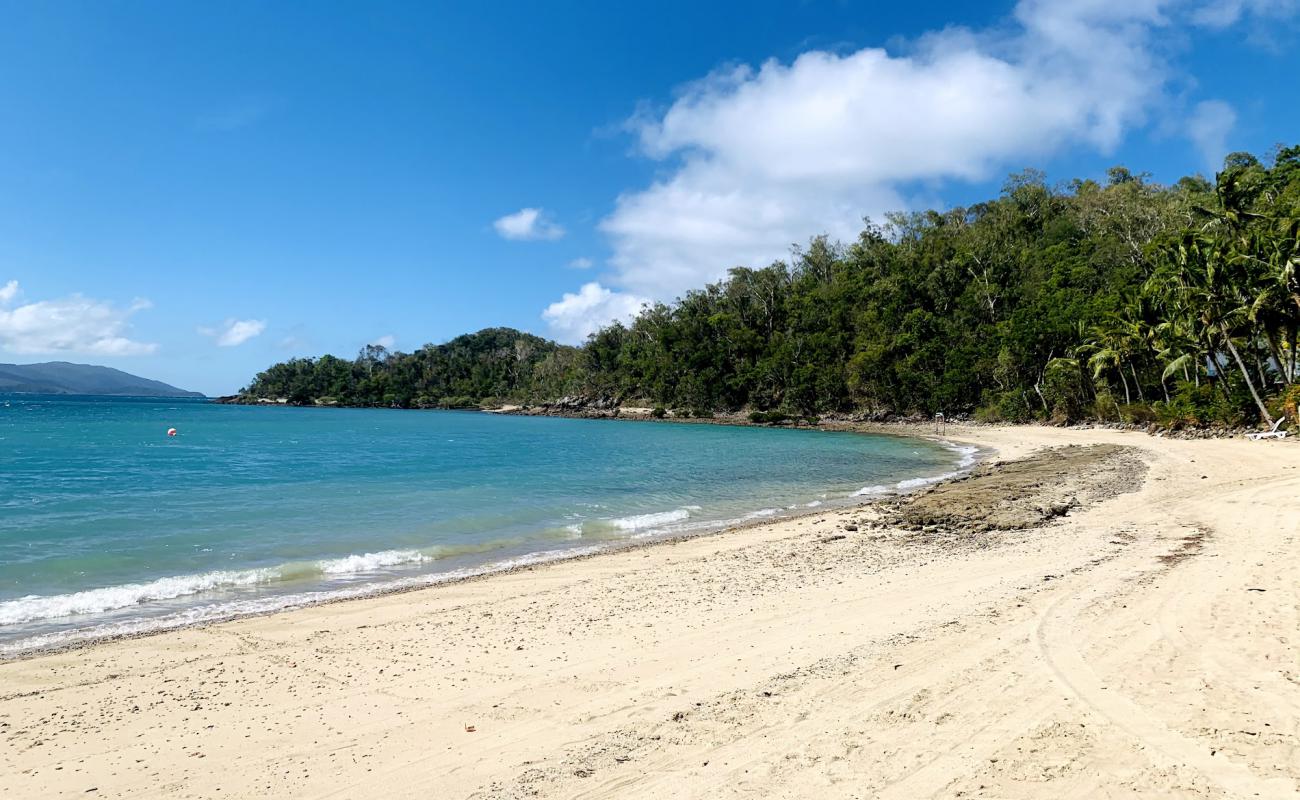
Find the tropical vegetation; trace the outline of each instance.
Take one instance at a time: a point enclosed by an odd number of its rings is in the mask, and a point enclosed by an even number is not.
[[[491,402],[545,402],[564,397],[605,404],[631,403],[697,414],[743,410],[761,420],[800,418],[836,412],[876,416],[944,413],[1008,421],[1102,419],[1173,426],[1270,422],[1299,398],[1296,342],[1300,329],[1300,147],[1278,148],[1267,164],[1247,153],[1231,154],[1214,183],[1192,176],[1165,187],[1119,166],[1102,182],[1084,179],[1053,187],[1035,170],[1012,175],[998,198],[966,207],[889,215],[881,224],[868,220],[857,240],[844,245],[819,236],[784,260],[760,268],[735,267],[723,281],[689,292],[673,303],[647,306],[633,321],[608,325],[575,349],[506,328],[489,329],[404,354],[367,346],[356,359],[296,359],[269,367],[241,395],[244,399],[287,398],[290,402],[403,407],[459,407]]]

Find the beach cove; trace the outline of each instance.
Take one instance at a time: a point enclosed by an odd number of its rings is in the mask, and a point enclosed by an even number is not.
[[[6,395],[0,398],[0,439],[7,457],[0,484],[0,660],[36,650],[422,586],[654,540],[703,534],[755,520],[780,518],[916,488],[966,470],[977,458],[973,448],[913,437],[671,424],[633,426],[581,419],[526,419],[459,411],[407,412],[379,409],[251,408],[184,400]]]
[[[725,796],[836,797],[1035,797],[1044,796],[1291,797],[1300,781],[1300,687],[1296,674],[1300,553],[1300,449],[1288,442],[1180,441],[1116,431],[981,427],[949,430],[950,438],[996,451],[989,484],[978,477],[944,485],[910,506],[845,508],[708,536],[532,567],[451,585],[185,629],[0,664],[0,791],[7,797],[111,796],[478,797]]]

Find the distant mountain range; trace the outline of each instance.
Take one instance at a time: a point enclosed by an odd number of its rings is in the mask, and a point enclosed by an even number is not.
[[[160,397],[204,397],[202,393],[187,391],[161,382],[140,377],[109,367],[61,362],[48,362],[27,365],[0,364],[0,392]]]

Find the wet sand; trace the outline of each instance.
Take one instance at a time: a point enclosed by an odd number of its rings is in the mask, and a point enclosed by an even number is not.
[[[0,797],[991,797],[1293,797],[1300,781],[1300,447],[1291,442],[1171,441],[1134,433],[1020,427],[949,429],[950,438],[996,449],[998,462],[906,502],[840,510],[684,541],[525,569],[474,581],[119,641],[0,665]]]

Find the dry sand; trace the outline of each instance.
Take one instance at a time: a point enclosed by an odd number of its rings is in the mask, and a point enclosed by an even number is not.
[[[1124,447],[1054,452],[1038,472],[1014,464],[941,489],[910,507],[848,510],[409,593],[282,613],[0,664],[0,797],[310,797],[314,798],[709,797],[918,798],[1295,797],[1300,781],[1300,447],[1288,442],[1170,441],[1129,433],[1022,428],[956,430],[951,437],[995,448],[1005,461],[1062,443]]]

